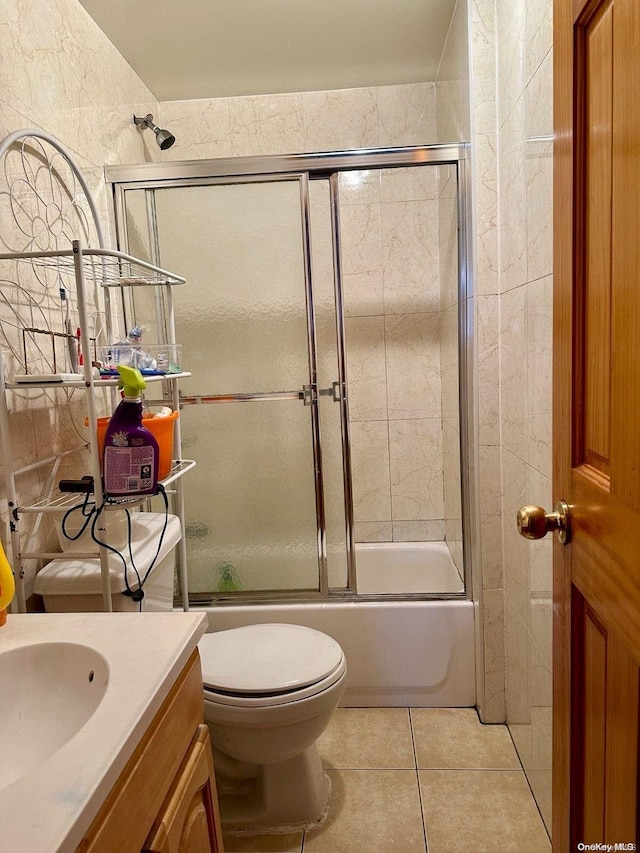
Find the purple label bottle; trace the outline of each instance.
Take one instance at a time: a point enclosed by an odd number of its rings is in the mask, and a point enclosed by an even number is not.
[[[152,434],[142,423],[142,405],[140,392],[147,386],[139,370],[126,366],[121,366],[117,368],[121,378],[120,384],[124,389],[124,396],[114,413],[107,427],[104,444],[103,463],[104,491],[108,497],[120,497],[155,494],[157,490],[159,455],[158,443]]]

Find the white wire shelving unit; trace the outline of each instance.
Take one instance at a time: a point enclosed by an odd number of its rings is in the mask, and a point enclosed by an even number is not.
[[[32,530],[28,543],[24,543],[21,527],[21,514],[36,513],[35,532],[45,514],[64,512],[79,502],[78,493],[59,492],[55,485],[62,457],[88,448],[90,453],[90,473],[93,478],[95,504],[110,509],[135,508],[147,499],[138,497],[114,500],[105,497],[102,485],[100,456],[98,442],[98,410],[96,395],[99,389],[111,388],[112,404],[117,403],[116,388],[119,379],[98,377],[92,363],[87,286],[99,287],[105,307],[107,340],[111,340],[112,308],[109,295],[111,288],[164,287],[167,315],[168,345],[176,346],[172,288],[184,283],[185,279],[152,264],[115,250],[84,248],[80,240],[72,240],[71,249],[0,253],[0,263],[14,261],[53,270],[56,276],[71,282],[76,300],[82,352],[82,372],[72,378],[59,379],[47,374],[41,377],[30,375],[25,353],[25,372],[29,381],[6,380],[3,356],[0,348],[0,437],[4,459],[10,535],[16,580],[18,611],[26,611],[23,562],[28,559],[83,559],[100,557],[103,610],[112,611],[108,549],[98,545],[95,552],[51,552],[28,548],[35,534]],[[19,468],[14,468],[10,417],[9,394],[17,390],[43,389],[82,389],[86,395],[88,439],[86,444]],[[180,520],[183,533],[180,543],[180,577],[184,610],[188,609],[188,589],[182,477],[196,465],[194,461],[181,459],[182,440],[179,417],[174,425],[174,460],[169,474],[162,482],[167,491],[175,495],[174,509]],[[39,500],[21,502],[17,480],[24,472],[51,465],[47,487]],[[171,403],[177,412],[180,405],[178,384],[189,372],[145,376],[146,383],[168,382]],[[98,537],[104,541],[108,524],[108,511],[100,516],[97,527]]]

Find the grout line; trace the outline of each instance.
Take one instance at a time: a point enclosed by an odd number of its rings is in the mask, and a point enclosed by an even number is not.
[[[543,817],[540,807],[534,793],[525,768],[518,751],[508,723],[505,722],[505,727],[508,733],[512,743],[526,783],[531,795],[535,807],[538,813],[544,830],[550,842],[552,840]]]
[[[410,730],[415,767],[416,781],[418,793],[420,808],[423,833],[425,848],[425,853],[428,853],[428,843],[424,807],[420,785],[418,763],[416,744],[413,726],[412,709],[408,707]]]
[[[414,757],[414,769],[418,769],[417,749],[416,748],[415,738],[413,726],[412,712],[412,708],[407,708],[408,712],[411,738],[413,755]]]

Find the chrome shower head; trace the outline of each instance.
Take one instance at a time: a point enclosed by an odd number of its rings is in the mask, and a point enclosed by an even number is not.
[[[175,137],[168,130],[159,128],[153,121],[153,114],[149,114],[144,117],[133,116],[134,122],[137,126],[147,127],[153,130],[156,136],[156,141],[161,150],[169,149],[175,142]]]

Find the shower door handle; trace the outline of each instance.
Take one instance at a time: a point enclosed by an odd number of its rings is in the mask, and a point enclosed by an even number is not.
[[[340,381],[334,381],[331,387],[324,389],[320,389],[318,393],[321,396],[331,396],[334,402],[341,402],[342,398],[341,383]]]
[[[303,395],[304,405],[311,405],[316,403],[319,396],[330,396],[334,402],[340,402],[342,398],[341,387],[341,383],[338,381],[333,382],[331,387],[318,390],[315,384],[303,386]]]
[[[302,394],[303,404],[306,406],[317,404],[318,392],[317,385],[314,383],[303,385]]]

